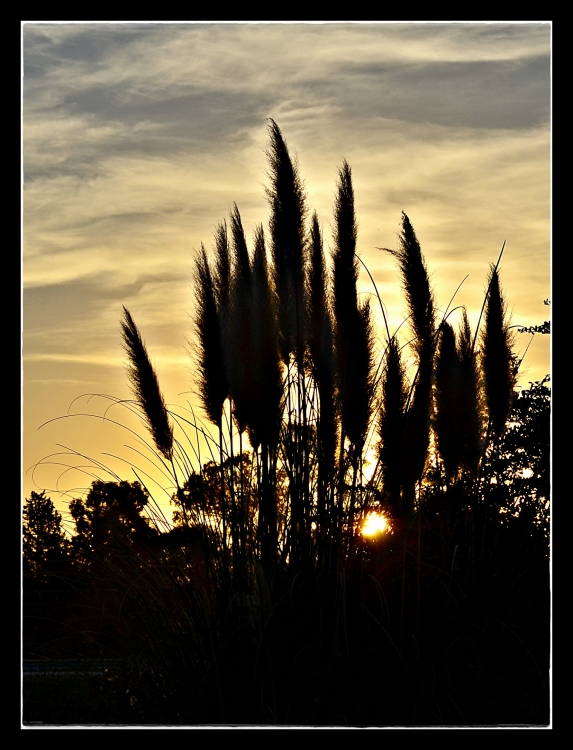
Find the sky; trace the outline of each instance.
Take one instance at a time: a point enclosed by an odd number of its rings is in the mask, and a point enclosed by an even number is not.
[[[162,505],[170,495],[139,440],[147,436],[140,422],[127,408],[99,395],[130,399],[119,325],[123,305],[129,309],[147,345],[167,401],[181,416],[202,418],[195,391],[192,330],[194,254],[202,244],[212,252],[214,230],[237,202],[250,248],[255,227],[268,224],[267,177],[268,117],[277,122],[304,181],[309,212],[318,211],[328,258],[332,247],[332,214],[338,169],[345,158],[352,169],[358,227],[358,253],[371,273],[394,332],[406,316],[399,274],[392,256],[380,248],[397,248],[403,210],[408,215],[420,242],[440,311],[464,305],[475,327],[483,302],[489,268],[506,242],[499,274],[513,325],[535,326],[550,318],[551,276],[551,23],[473,23],[42,23],[24,22],[23,27],[23,201],[23,494],[45,489],[60,512],[95,479],[129,479],[154,477],[154,496]],[[515,351],[522,359],[519,384],[522,388],[550,373],[550,337],[516,334]],[[360,295],[375,295],[372,282],[364,270],[359,280]],[[378,353],[384,350],[384,334],[379,330]],[[448,318],[456,326],[461,307]],[[210,458],[203,444],[200,461]]]

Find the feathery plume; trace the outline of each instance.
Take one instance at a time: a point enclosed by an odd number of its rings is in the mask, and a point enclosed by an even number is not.
[[[460,380],[460,421],[464,426],[462,442],[462,462],[472,475],[477,469],[482,451],[481,424],[479,396],[479,383],[477,359],[473,344],[473,340],[466,310],[464,309],[458,337],[458,348],[461,371]]]
[[[434,422],[434,429],[436,436],[438,449],[443,459],[446,475],[449,480],[455,478],[462,459],[464,426],[462,422],[460,411],[462,405],[461,382],[462,370],[454,331],[450,324],[444,321],[440,327],[440,337],[436,364],[435,385],[435,394],[436,410]]]
[[[512,350],[513,339],[506,316],[506,303],[500,287],[498,269],[492,265],[489,273],[485,324],[482,336],[482,360],[486,400],[490,423],[495,434],[499,436],[503,433],[510,407],[515,383],[515,364]]]
[[[353,311],[357,309],[357,285],[359,270],[359,266],[356,254],[357,228],[354,206],[354,197],[351,170],[346,160],[344,160],[338,174],[337,194],[334,207],[335,228],[334,233],[335,249],[333,258],[334,292],[334,304],[336,320],[344,324],[345,319],[351,317]]]
[[[345,159],[339,171],[334,213],[335,217],[333,271],[335,333],[338,373],[338,385],[343,437],[348,437],[359,453],[363,446],[372,410],[374,357],[373,352],[373,331],[370,304],[358,305],[357,285],[359,265],[356,253],[357,227],[354,208],[354,197],[351,170]]]
[[[275,310],[273,296],[269,283],[263,227],[259,225],[255,232],[255,244],[251,267],[252,281],[252,327],[253,337],[252,346],[249,356],[252,366],[253,413],[250,418],[249,435],[254,449],[261,443],[273,447],[277,445],[280,425],[280,405],[282,393],[282,384]]]
[[[241,280],[245,283],[250,282],[250,265],[249,254],[240,214],[237,204],[235,203],[230,215],[231,223],[231,230],[233,241],[233,255],[234,277],[235,281]]]
[[[426,266],[416,234],[407,215],[403,211],[402,216],[402,231],[400,237],[400,247],[397,251],[389,250],[397,259],[402,275],[404,292],[408,303],[410,322],[415,338],[414,346],[419,357],[427,355],[427,350],[433,351],[433,341],[435,326],[435,311],[433,294],[431,290]]]
[[[398,513],[400,509],[400,496],[403,474],[403,455],[404,421],[407,398],[407,391],[404,368],[401,358],[400,348],[396,337],[392,337],[388,344],[382,384],[382,400],[379,424],[380,448],[380,456],[384,493],[387,501],[394,512]]]
[[[213,424],[220,426],[223,404],[228,395],[228,387],[223,346],[222,326],[217,304],[217,296],[214,282],[204,246],[201,244],[201,250],[195,260],[195,291],[197,302],[195,325],[197,335],[199,355],[198,359],[199,387],[200,396],[206,413]]]
[[[335,371],[334,343],[322,237],[316,212],[314,212],[311,222],[309,242],[310,251],[307,282],[308,326],[308,344],[311,368],[318,396],[319,405],[316,426],[318,473],[317,480],[317,501],[318,519],[321,530],[325,532],[332,520],[329,516],[328,486],[333,487],[335,455],[337,442],[336,427]]]
[[[123,307],[123,317],[121,324],[124,345],[129,361],[128,370],[128,376],[135,399],[143,413],[157,449],[167,460],[171,459],[173,448],[173,429],[168,417],[168,413],[155,371],[150,361],[147,350],[136,325],[127,309]]]
[[[404,510],[408,512],[413,508],[415,486],[422,475],[426,464],[430,434],[430,420],[432,376],[434,349],[435,323],[435,314],[434,301],[425,263],[417,237],[407,215],[403,213],[399,249],[388,251],[396,257],[401,271],[404,290],[408,304],[410,323],[415,337],[413,345],[418,361],[418,368],[405,421],[404,443],[405,469],[403,499]]]
[[[353,374],[355,366],[353,350],[360,326],[357,296],[358,262],[356,258],[356,244],[357,230],[354,209],[354,198],[351,171],[345,159],[338,172],[337,194],[335,199],[334,214],[335,221],[333,263],[333,300],[337,365],[338,396],[342,425],[342,442],[348,435],[348,424],[352,419],[352,413],[354,409],[353,396],[354,379]]]
[[[304,190],[298,171],[297,165],[293,164],[281,131],[271,118],[269,127],[270,145],[267,155],[269,159],[271,186],[266,192],[271,208],[270,228],[272,253],[274,270],[274,280],[279,305],[278,312],[281,341],[281,356],[286,364],[293,352],[300,366],[303,360],[305,344],[305,310],[304,267],[305,263],[304,250],[304,221],[306,212]]]
[[[226,222],[222,221],[217,227],[215,233],[215,245],[216,259],[215,270],[213,276],[213,283],[219,316],[223,320],[227,317],[230,297],[231,281],[231,263]]]
[[[261,446],[260,462],[262,473],[259,489],[259,522],[258,526],[262,561],[267,565],[273,566],[277,553],[276,468],[276,449],[278,444],[281,421],[282,379],[276,318],[275,299],[269,283],[263,227],[259,225],[255,232],[254,242],[255,246],[251,265],[252,283],[252,326],[253,338],[250,356],[252,367],[252,404],[248,426],[250,443],[256,451]]]
[[[374,333],[370,301],[368,300],[359,307],[355,325],[351,334],[353,338],[350,347],[350,391],[347,395],[348,405],[345,421],[346,425],[346,433],[351,443],[355,445],[360,454],[364,445],[372,412],[374,389]]]
[[[308,271],[308,289],[307,293],[309,333],[309,350],[313,375],[318,389],[320,405],[317,428],[319,459],[323,466],[332,468],[336,443],[334,390],[335,366],[334,360],[332,323],[327,288],[327,281],[322,238],[317,216],[314,212],[311,223],[310,236],[310,259]]]
[[[309,353],[315,366],[320,361],[323,331],[329,315],[328,309],[327,284],[322,237],[316,212],[314,212],[311,220],[310,235],[310,253],[307,279],[308,279],[307,299],[308,311],[307,316],[309,329],[308,336]]]
[[[233,267],[231,289],[229,320],[227,331],[226,343],[229,386],[234,405],[234,415],[240,434],[247,429],[252,398],[252,379],[250,358],[245,354],[251,351],[253,338],[252,325],[252,278],[249,254],[238,208],[235,204],[231,213],[231,231],[233,239]]]

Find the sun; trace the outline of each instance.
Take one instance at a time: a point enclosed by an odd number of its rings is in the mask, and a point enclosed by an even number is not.
[[[378,536],[388,530],[389,527],[388,520],[382,513],[371,511],[366,517],[360,530],[362,535],[369,538],[373,538]]]

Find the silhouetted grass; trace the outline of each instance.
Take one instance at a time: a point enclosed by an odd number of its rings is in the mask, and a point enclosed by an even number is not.
[[[449,322],[436,323],[436,306],[420,244],[408,217],[403,213],[398,261],[413,338],[405,348],[391,333],[379,364],[375,359],[371,311],[358,295],[357,226],[350,166],[344,161],[338,173],[331,275],[327,270],[318,216],[313,214],[307,233],[303,184],[277,124],[270,121],[270,253],[260,225],[250,252],[237,206],[230,212],[230,243],[224,222],[216,228],[214,262],[203,247],[196,258],[196,322],[199,362],[197,387],[206,415],[219,434],[209,440],[213,461],[195,463],[183,448],[205,433],[200,423],[168,412],[138,329],[125,309],[122,330],[130,361],[129,375],[136,403],[153,436],[159,465],[170,464],[176,528],[168,532],[157,516],[154,531],[135,544],[120,528],[75,571],[97,611],[100,592],[109,592],[113,627],[106,640],[100,631],[94,645],[123,659],[122,668],[100,680],[92,713],[74,705],[68,713],[106,723],[425,726],[549,723],[549,557],[546,525],[548,490],[535,486],[512,499],[509,487],[520,488],[522,465],[508,466],[505,457],[533,450],[545,456],[529,432],[541,429],[541,413],[548,418],[546,393],[535,389],[526,410],[521,399],[515,401],[521,434],[507,429],[515,383],[512,348],[497,267],[490,272],[483,332],[471,332],[465,310],[457,336]],[[372,539],[360,534],[360,524],[372,510],[385,513],[388,529]],[[28,690],[26,716],[48,716]],[[370,449],[380,459],[366,476],[365,455]],[[406,366],[411,359],[416,374],[409,381]],[[57,637],[43,651],[57,653]],[[238,429],[240,451],[231,449]]]
[[[512,353],[512,336],[507,319],[505,299],[501,291],[497,266],[492,266],[489,275],[484,329],[482,337],[483,359],[483,370],[486,400],[491,427],[497,436],[503,432],[509,411],[515,383],[515,359]]]
[[[156,374],[138,330],[128,310],[124,307],[124,317],[121,323],[125,349],[129,360],[128,373],[136,401],[141,410],[159,452],[167,459],[171,458],[173,446],[173,431],[168,416],[163,396],[160,390]]]

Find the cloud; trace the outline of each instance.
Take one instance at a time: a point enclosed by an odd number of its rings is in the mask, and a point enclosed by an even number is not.
[[[544,25],[503,25],[317,24],[173,24],[125,25],[25,26],[23,59],[29,70],[24,80],[26,122],[41,113],[42,119],[83,120],[96,132],[103,122],[116,130],[105,146],[135,153],[163,154],[184,142],[201,151],[253,128],[272,111],[287,109],[328,108],[347,120],[380,116],[400,120],[483,127],[529,127],[548,117],[549,35]],[[148,131],[131,138],[130,130],[137,126]],[[94,150],[97,145],[91,137],[88,145]]]
[[[398,64],[360,64],[341,66],[333,76],[332,94],[338,94],[342,87],[344,91],[343,105],[347,111],[355,111],[360,118],[381,117],[409,122],[427,122],[450,126],[477,128],[509,128],[526,129],[547,122],[549,115],[549,57],[545,55],[516,61],[465,61]],[[341,87],[340,80],[347,78],[346,84]]]
[[[317,209],[328,251],[332,243],[332,213],[337,167],[345,156],[352,166],[359,226],[358,247],[377,284],[394,328],[403,321],[404,303],[395,263],[377,247],[395,247],[402,209],[408,213],[417,232],[443,309],[466,274],[470,274],[454,302],[480,311],[488,265],[507,239],[501,279],[519,322],[530,326],[543,320],[542,300],[549,295],[549,168],[550,25],[513,23],[291,24],[24,23],[24,346],[29,420],[54,408],[103,380],[109,392],[126,393],[119,323],[122,304],[129,308],[162,372],[162,381],[173,398],[192,383],[192,366],[185,350],[193,306],[193,255],[203,242],[210,253],[214,229],[237,200],[249,243],[257,223],[268,224],[268,205],[264,194],[268,116],[277,120],[293,154],[298,155],[310,210]],[[533,342],[533,376],[546,374],[548,348]],[[372,284],[364,273],[360,292],[372,295]]]

